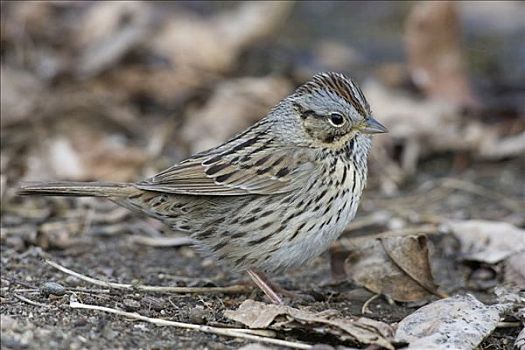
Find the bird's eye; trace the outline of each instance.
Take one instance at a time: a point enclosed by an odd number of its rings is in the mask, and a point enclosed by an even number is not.
[[[336,127],[341,127],[345,122],[345,120],[343,116],[339,113],[331,113],[329,117],[329,120],[332,125]]]

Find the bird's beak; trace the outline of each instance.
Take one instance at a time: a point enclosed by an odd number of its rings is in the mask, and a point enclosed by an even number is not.
[[[372,117],[369,117],[364,124],[364,126],[361,130],[362,133],[367,134],[387,133],[388,129]]]

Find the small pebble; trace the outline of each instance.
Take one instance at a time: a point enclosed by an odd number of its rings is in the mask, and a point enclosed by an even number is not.
[[[123,304],[126,311],[137,311],[141,306],[140,302],[137,301],[132,299],[127,298],[123,300]]]
[[[54,282],[45,282],[40,288],[40,293],[44,296],[49,297],[47,296],[53,295],[62,296],[66,294],[66,290],[61,284]]]
[[[201,324],[205,322],[207,318],[208,314],[204,308],[204,307],[200,306],[196,306],[191,309],[190,308],[189,316],[190,320],[194,323]]]

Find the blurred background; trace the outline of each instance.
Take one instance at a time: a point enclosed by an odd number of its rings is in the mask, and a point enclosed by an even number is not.
[[[382,193],[393,195],[415,174],[421,161],[448,155],[448,161],[442,162],[434,169],[443,175],[466,170],[473,161],[490,161],[495,169],[505,169],[505,160],[521,156],[525,147],[524,133],[525,95],[525,10],[523,2],[322,2],[218,2],[210,1],[148,2],[28,1],[2,3],[1,39],[1,178],[3,199],[8,188],[20,180],[56,179],[133,181],[149,175],[195,152],[217,145],[265,115],[269,108],[317,72],[330,70],[349,74],[360,82],[377,118],[391,129],[389,135],[378,137],[372,161],[372,176],[379,177]]]
[[[29,245],[65,246],[44,230],[63,232],[63,226],[48,228],[45,222],[82,214],[98,202],[90,199],[22,198],[15,196],[15,185],[22,180],[134,181],[150,176],[195,152],[216,146],[264,116],[271,107],[318,71],[335,71],[348,74],[359,81],[377,119],[387,126],[391,133],[376,138],[370,162],[369,186],[359,216],[387,210],[389,214],[373,222],[399,229],[424,217],[455,219],[492,219],[525,226],[522,204],[525,198],[525,4],[521,2],[338,2],[224,2],[204,1],[154,2],[25,1],[1,3],[1,160],[2,240],[23,251]],[[407,196],[421,201],[404,201],[412,206],[394,215],[395,199]],[[80,234],[82,225],[78,222],[64,237]],[[430,201],[425,194],[433,189],[435,195]],[[117,231],[130,231],[121,225]],[[81,211],[72,215],[68,209]],[[389,220],[399,214],[401,219]]]
[[[342,1],[305,2],[161,1],[2,1],[1,6],[0,48],[1,64],[1,154],[0,171],[1,221],[0,240],[2,274],[0,300],[0,313],[22,318],[25,326],[9,321],[16,341],[39,348],[60,344],[64,348],[84,348],[86,337],[97,348],[145,348],[156,347],[147,341],[155,338],[159,348],[196,348],[223,341],[208,336],[189,338],[181,331],[132,327],[126,322],[106,322],[95,317],[83,318],[63,308],[37,312],[12,295],[21,284],[43,303],[54,302],[39,294],[38,286],[46,280],[59,281],[72,288],[79,284],[78,279],[66,278],[41,262],[42,251],[64,265],[104,280],[186,286],[228,285],[240,278],[188,248],[189,240],[169,232],[157,221],[140,219],[107,201],[89,198],[17,197],[14,191],[19,180],[134,181],[148,177],[198,151],[218,145],[263,117],[272,106],[319,71],[338,71],[358,80],[376,118],[391,131],[374,139],[368,184],[356,218],[331,253],[331,273],[334,278],[347,272],[347,238],[384,232],[430,234],[437,263],[433,273],[445,291],[488,292],[501,283],[519,283],[525,290],[525,253],[504,261],[491,258],[463,265],[464,247],[522,249],[525,213],[525,2],[511,1],[450,2]],[[226,320],[215,311],[238,306],[248,295],[228,296],[143,296],[129,295],[84,296],[88,302],[122,305],[128,310],[189,322],[223,324]],[[317,290],[330,274],[325,255],[298,272],[287,272],[279,282],[303,291]],[[357,316],[370,295],[365,293],[360,302],[352,284],[336,289],[321,288],[316,295],[334,308]],[[404,305],[383,302],[371,318],[398,323],[408,312]],[[516,327],[485,340],[485,349],[503,349],[516,334]],[[454,219],[466,234],[475,234],[471,241],[447,236],[442,226]],[[84,338],[70,341],[69,332],[76,332]],[[406,282],[398,283],[406,293]]]
[[[34,246],[69,246],[71,238],[83,233],[82,216],[103,204],[93,199],[21,198],[14,194],[18,181],[55,179],[85,181],[134,181],[150,176],[196,152],[216,146],[263,117],[272,106],[319,71],[336,71],[351,75],[360,83],[375,115],[391,132],[376,137],[370,161],[369,185],[358,216],[384,213],[370,222],[384,228],[402,228],[429,219],[491,219],[524,226],[525,176],[525,4],[521,2],[338,2],[226,2],[204,1],[154,2],[25,1],[1,3],[1,156],[2,242],[21,250]],[[117,232],[129,232],[132,226],[118,225]]]

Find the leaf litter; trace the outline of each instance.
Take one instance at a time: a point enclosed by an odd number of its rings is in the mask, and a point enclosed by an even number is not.
[[[257,329],[264,329],[268,328],[278,330],[285,330],[289,331],[294,329],[321,334],[329,334],[334,336],[343,341],[350,341],[365,344],[374,344],[389,349],[394,349],[391,341],[393,330],[389,324],[362,317],[353,319],[337,317],[337,310],[325,310],[321,312],[312,312],[302,309],[297,309],[289,306],[268,304],[263,303],[252,300],[246,300],[241,304],[237,310],[228,310],[224,312],[225,317],[241,323],[250,328]]]
[[[387,295],[395,300],[406,302],[426,299],[433,295],[440,295],[438,288],[433,279],[428,253],[427,240],[426,236],[401,236],[397,237],[386,237],[373,240],[345,241],[345,249],[347,249],[347,256],[344,262],[345,272],[353,281],[375,293]]]

